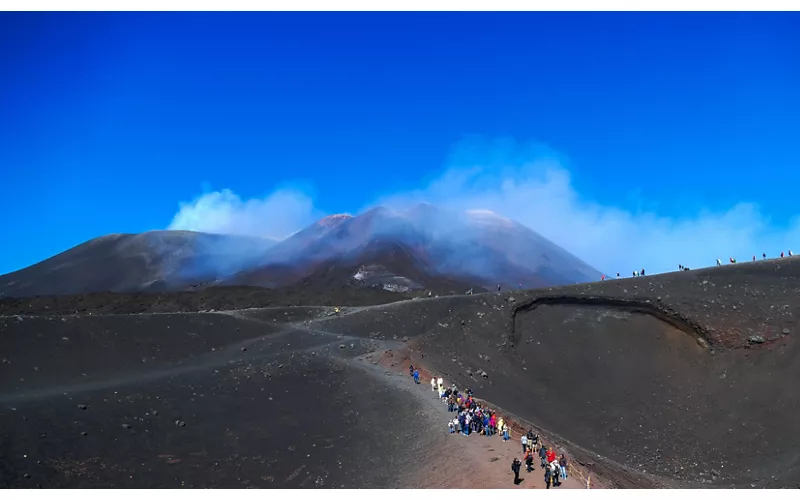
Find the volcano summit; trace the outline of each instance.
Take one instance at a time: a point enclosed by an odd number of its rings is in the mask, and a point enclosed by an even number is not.
[[[404,291],[434,289],[438,292],[462,292],[469,288],[527,288],[581,283],[596,280],[601,273],[570,253],[523,225],[487,211],[456,212],[440,209],[429,204],[418,204],[405,209],[373,208],[357,216],[343,215],[328,216],[281,241],[264,238],[176,231],[156,231],[133,235],[109,235],[92,240],[32,266],[0,277],[0,297],[100,292],[175,291],[226,285],[246,285],[273,289],[322,280],[340,287],[374,285],[390,290]]]

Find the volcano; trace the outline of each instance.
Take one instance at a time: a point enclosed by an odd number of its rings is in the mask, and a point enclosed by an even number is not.
[[[597,280],[602,273],[524,225],[486,210],[455,212],[423,203],[400,209],[378,206],[356,216],[341,214],[326,217],[281,241],[263,238],[178,231],[155,231],[138,234],[110,235],[94,239],[32,266],[0,277],[0,296],[58,295],[97,292],[172,291],[234,285],[247,285],[273,289],[313,282],[324,282],[328,288],[339,286],[372,287],[401,291],[428,289],[439,293],[462,292],[470,288],[531,288],[575,284]]]
[[[440,209],[430,204],[419,204],[405,209],[395,210],[384,207],[373,208],[358,216],[338,215],[325,218],[273,247],[264,255],[265,265],[242,272],[225,283],[273,287],[287,285],[302,279],[312,279],[319,271],[341,268],[374,268],[394,280],[409,278],[401,274],[410,272],[433,279],[444,279],[489,289],[496,286],[530,288],[582,283],[596,280],[602,273],[524,225],[485,210],[457,212]],[[419,279],[419,287],[425,286],[425,279]],[[405,256],[398,261],[396,257],[397,252]]]

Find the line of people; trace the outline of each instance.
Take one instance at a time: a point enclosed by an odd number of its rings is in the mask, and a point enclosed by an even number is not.
[[[455,413],[454,417],[448,420],[447,428],[450,434],[459,434],[463,436],[476,435],[490,437],[499,434],[505,442],[511,439],[510,425],[493,410],[475,400],[470,387],[462,394],[455,384],[446,389],[442,377],[431,377],[431,390],[447,405],[448,412]],[[520,438],[523,460],[515,457],[512,462],[515,486],[520,483],[519,475],[522,463],[525,463],[527,472],[534,472],[534,458],[538,453],[547,489],[560,486],[562,480],[568,479],[568,463],[565,453],[557,458],[555,450],[546,446],[535,432],[531,429]],[[419,384],[419,371],[411,365],[408,369],[416,384]]]

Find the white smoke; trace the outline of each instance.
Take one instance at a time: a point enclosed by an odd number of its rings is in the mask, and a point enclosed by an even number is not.
[[[674,217],[654,211],[632,211],[614,206],[605,206],[592,200],[592,192],[579,192],[573,184],[571,175],[560,156],[540,145],[502,140],[489,141],[473,140],[457,145],[445,169],[434,180],[415,191],[378,196],[376,203],[395,205],[426,201],[443,208],[462,210],[477,209],[489,210],[522,223],[604,272],[628,275],[635,269],[645,268],[650,273],[676,270],[679,264],[693,268],[712,265],[717,257],[725,261],[731,256],[742,262],[765,252],[772,258],[800,243],[800,217],[795,216],[787,227],[776,226],[753,202],[743,201],[720,211],[700,211],[688,217]],[[170,228],[254,235],[285,236],[304,227],[319,216],[310,197],[300,192],[281,190],[264,198],[243,201],[229,190],[203,195],[192,203],[182,204]]]
[[[224,234],[246,235],[282,239],[314,221],[322,215],[314,206],[313,199],[305,193],[295,189],[279,189],[263,198],[256,198],[243,201],[240,197],[227,188],[220,191],[209,192],[201,195],[190,202],[180,203],[180,208],[167,228]]]

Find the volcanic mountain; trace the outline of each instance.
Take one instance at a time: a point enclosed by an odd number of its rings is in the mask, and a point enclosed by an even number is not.
[[[266,253],[264,266],[240,273],[225,283],[273,287],[287,285],[303,279],[315,279],[319,273],[330,274],[333,269],[350,269],[352,278],[361,283],[373,282],[404,288],[424,288],[426,278],[447,278],[456,282],[487,288],[496,286],[533,288],[595,281],[601,273],[565,250],[523,225],[488,211],[475,210],[462,213],[439,209],[429,204],[420,204],[398,211],[379,206],[358,216],[338,215],[327,217],[278,244]],[[409,273],[416,275],[417,279],[410,278]]]
[[[0,296],[20,296],[98,292],[171,291],[226,285],[244,285],[275,288],[315,283],[329,290],[339,287],[368,287],[400,292],[425,289],[438,293],[460,293],[472,287],[492,289],[497,286],[533,288],[595,281],[600,272],[525,226],[488,211],[453,212],[425,204],[417,204],[405,209],[373,208],[357,216],[337,215],[326,217],[280,242],[261,238],[178,231],[156,231],[133,235],[110,235],[92,240],[30,267],[0,277]]]
[[[185,288],[199,282],[215,280],[220,276],[229,276],[245,267],[254,265],[275,242],[271,239],[182,231],[152,231],[139,234],[112,234],[93,239],[24,269],[0,276],[0,296],[22,296],[72,294],[105,291],[123,292],[142,291],[164,291]]]

